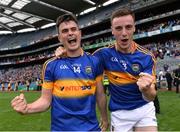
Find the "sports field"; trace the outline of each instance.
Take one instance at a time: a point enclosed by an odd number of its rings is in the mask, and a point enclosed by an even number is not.
[[[50,115],[49,111],[42,113],[30,115],[20,115],[13,111],[10,105],[11,99],[13,99],[17,94],[18,96],[19,92],[0,92],[0,117],[1,121],[0,126],[0,131],[49,131],[50,129]],[[180,94],[176,94],[175,92],[171,92],[166,91],[162,92],[159,92],[159,98],[161,109],[161,113],[156,116],[158,117],[159,131],[180,131]],[[25,92],[25,96],[26,96],[28,102],[31,102],[36,99],[40,96],[40,92]]]

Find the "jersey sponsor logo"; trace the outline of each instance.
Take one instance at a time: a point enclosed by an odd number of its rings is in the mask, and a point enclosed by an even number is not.
[[[61,86],[60,89],[60,91],[78,91],[87,90],[91,90],[91,86]]]
[[[69,69],[67,65],[60,65],[60,69]]]
[[[64,90],[64,86],[60,87],[60,90],[63,91]]]
[[[92,69],[91,66],[87,66],[85,69],[85,71],[87,74],[91,74],[92,73]]]
[[[81,86],[82,90],[90,90],[91,88],[91,86]]]
[[[140,68],[139,64],[132,64],[132,70],[135,72],[139,72],[140,70]]]

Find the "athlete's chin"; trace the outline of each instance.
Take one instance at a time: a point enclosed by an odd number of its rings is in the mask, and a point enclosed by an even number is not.
[[[71,51],[75,51],[79,49],[79,46],[71,46],[73,47],[69,47],[68,50]]]
[[[119,46],[120,47],[123,49],[125,49],[129,47],[129,43],[120,43]]]

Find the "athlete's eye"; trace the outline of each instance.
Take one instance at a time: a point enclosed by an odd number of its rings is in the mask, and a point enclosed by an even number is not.
[[[60,32],[65,33],[69,32],[68,31],[68,29],[64,29]]]
[[[115,26],[115,30],[120,31],[122,30],[122,27],[121,26],[117,26],[116,28]]]
[[[127,25],[126,28],[127,29],[129,30],[133,28],[133,25]]]

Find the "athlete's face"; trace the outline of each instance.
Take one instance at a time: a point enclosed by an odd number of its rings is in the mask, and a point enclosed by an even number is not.
[[[58,38],[60,42],[62,42],[67,51],[74,51],[79,50],[81,46],[80,47],[81,39],[81,31],[79,29],[78,25],[73,21],[66,21],[68,22],[64,22],[59,25],[59,34]]]
[[[135,25],[133,17],[130,15],[125,15],[127,16],[116,17],[112,20],[112,24],[111,29],[112,27],[112,33],[115,37],[116,41],[116,46],[117,50],[118,50],[124,53],[128,53],[131,52],[131,44],[133,39],[133,35],[135,31]]]

